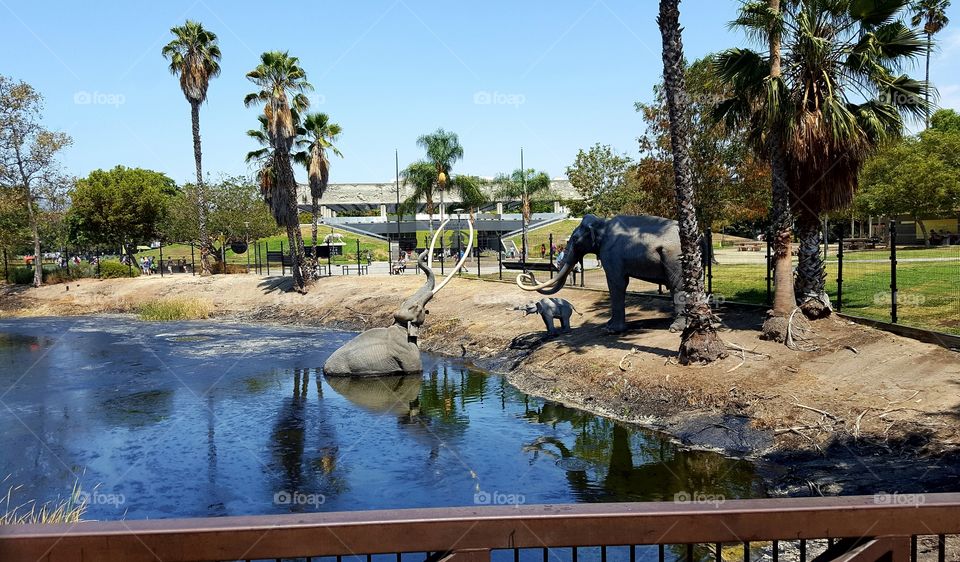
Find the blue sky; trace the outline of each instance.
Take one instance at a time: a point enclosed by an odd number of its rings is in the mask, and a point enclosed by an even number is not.
[[[253,146],[243,133],[256,124],[257,109],[243,107],[242,97],[254,88],[244,77],[264,50],[286,50],[299,57],[315,89],[312,109],[327,113],[345,129],[339,145],[345,158],[333,161],[332,182],[384,181],[393,179],[394,148],[399,150],[401,166],[420,157],[415,138],[440,126],[459,133],[466,154],[454,171],[489,176],[518,167],[520,146],[524,146],[525,164],[561,177],[579,149],[601,141],[633,156],[643,124],[632,103],[648,99],[661,71],[655,0],[465,2],[400,0],[282,3],[276,8],[260,2],[164,1],[44,2],[0,0],[0,47],[5,56],[0,72],[33,84],[46,97],[46,126],[69,133],[75,142],[62,159],[67,172],[76,175],[119,164],[160,170],[182,183],[193,177],[189,108],[159,51],[169,39],[169,28],[189,18],[198,20],[220,36],[223,74],[212,83],[201,117],[205,172],[241,174],[249,171],[242,158]],[[689,59],[746,42],[726,26],[739,4],[736,0],[685,0],[681,3],[687,55]],[[948,13],[955,23],[940,36],[941,46],[933,61],[933,80],[941,90],[941,106],[960,108],[960,1]]]

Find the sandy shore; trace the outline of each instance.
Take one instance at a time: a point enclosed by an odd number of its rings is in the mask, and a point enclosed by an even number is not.
[[[601,329],[608,316],[606,294],[594,290],[565,290],[559,295],[570,300],[583,315],[574,315],[572,333],[547,339],[540,319],[508,309],[535,299],[509,283],[456,279],[430,303],[422,341],[423,350],[464,357],[486,369],[503,373],[522,390],[609,416],[665,430],[687,444],[720,449],[729,454],[754,458],[770,471],[775,493],[814,494],[955,490],[960,480],[956,435],[960,429],[960,353],[834,318],[814,323],[816,351],[796,351],[757,339],[762,318],[758,311],[738,308],[721,309],[722,337],[730,346],[729,358],[707,366],[680,366],[674,361],[680,335],[669,333],[669,301],[635,296],[628,299],[629,332],[621,336],[606,335]],[[38,288],[1,287],[0,317],[66,315],[130,312],[145,301],[186,296],[211,301],[217,317],[248,322],[266,322],[359,330],[389,324],[397,304],[423,282],[418,277],[334,277],[318,281],[306,296],[279,290],[277,279],[236,275],[205,278],[186,276],[84,281]]]

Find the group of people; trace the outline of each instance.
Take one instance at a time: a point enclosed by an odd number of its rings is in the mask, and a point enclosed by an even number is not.
[[[147,275],[152,274],[156,271],[155,267],[154,256],[145,256],[140,258],[139,262],[141,273]]]
[[[930,245],[949,245],[960,244],[960,234],[954,234],[948,231],[936,232],[938,231],[934,229],[930,231],[929,238]]]

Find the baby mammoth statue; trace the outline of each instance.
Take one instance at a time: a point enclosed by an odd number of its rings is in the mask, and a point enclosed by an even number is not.
[[[570,331],[570,319],[573,312],[577,312],[578,315],[583,316],[571,303],[564,299],[560,298],[544,298],[539,301],[527,303],[515,309],[523,311],[525,316],[534,313],[539,313],[545,325],[548,335],[556,335],[561,332],[566,333]],[[559,333],[556,329],[555,322],[559,318],[561,325],[561,329]]]

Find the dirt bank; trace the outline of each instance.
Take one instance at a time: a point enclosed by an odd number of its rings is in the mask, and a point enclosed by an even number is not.
[[[572,333],[546,339],[540,319],[507,309],[535,299],[513,285],[457,278],[431,304],[421,346],[426,350],[468,358],[479,366],[505,374],[523,390],[614,417],[664,429],[689,445],[719,448],[730,454],[754,457],[769,471],[777,493],[819,494],[957,490],[960,479],[956,437],[960,426],[960,353],[834,318],[813,323],[815,351],[793,351],[757,338],[762,318],[756,311],[730,308],[719,312],[724,324],[722,337],[730,346],[729,358],[707,366],[682,367],[674,361],[680,335],[669,333],[669,301],[642,297],[628,298],[629,333],[619,336],[606,335],[601,329],[608,316],[605,293],[567,289],[563,295],[584,315],[574,316]],[[397,304],[423,282],[417,277],[334,277],[319,281],[307,296],[278,290],[277,280],[236,275],[207,278],[184,276],[77,282],[34,289],[2,287],[0,316],[70,315],[133,311],[138,304],[155,299],[183,296],[210,300],[217,316],[244,321],[358,329],[389,324]]]

